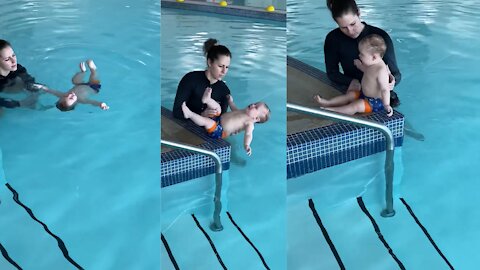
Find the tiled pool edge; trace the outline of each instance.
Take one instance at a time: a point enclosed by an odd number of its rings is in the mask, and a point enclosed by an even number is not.
[[[161,188],[165,187],[183,182],[215,173],[215,162],[209,157],[193,153],[183,150],[173,150],[165,153],[161,153]],[[228,170],[230,165],[230,153],[231,149],[230,145],[227,141],[220,139],[211,139],[206,133],[203,128],[197,126],[190,121],[182,121],[174,118],[171,111],[162,106],[161,111],[162,116],[167,117],[186,129],[203,139],[205,143],[196,146],[213,151],[218,154],[222,162],[222,166],[223,170]]]
[[[178,2],[174,0],[161,0],[161,8],[171,8],[189,10],[197,11],[208,12],[227,15],[234,16],[238,16],[251,18],[255,18],[275,21],[286,22],[286,12],[284,11],[267,12],[261,9],[254,8],[248,7],[236,6],[232,6],[222,7],[215,3],[207,3],[203,2],[191,1]]]
[[[329,126],[317,128],[310,130],[287,135],[287,178],[293,178],[322,169],[374,154],[385,150],[385,137],[379,132],[371,129],[340,123],[335,123]],[[392,132],[394,137],[396,147],[403,145],[404,116],[395,110],[393,117],[387,117],[384,112],[375,113],[362,117],[386,124]],[[325,73],[296,59],[291,57],[287,57],[287,64],[321,81],[342,91],[338,86],[329,81]]]

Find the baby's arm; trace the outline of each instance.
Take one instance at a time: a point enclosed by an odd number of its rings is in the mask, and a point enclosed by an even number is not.
[[[78,99],[78,101],[79,103],[88,104],[98,107],[99,107],[103,110],[108,110],[109,108],[106,103],[100,102],[95,100],[85,99]]]
[[[228,104],[231,110],[234,111],[238,110],[238,109],[233,100],[233,98],[230,94],[228,95],[227,96]]]
[[[357,68],[358,69],[363,72],[365,72],[365,67],[362,62],[358,59],[354,59],[354,64]]]
[[[381,92],[382,102],[387,113],[387,117],[388,115],[389,117],[393,115],[393,110],[391,106],[390,105],[390,93],[389,80],[389,76],[387,70],[388,69],[382,69],[379,73],[377,79],[379,87]]]
[[[252,141],[253,137],[254,124],[253,123],[249,123],[246,127],[244,137],[244,148],[246,151],[248,156],[250,156],[252,151],[251,150],[250,145]]]

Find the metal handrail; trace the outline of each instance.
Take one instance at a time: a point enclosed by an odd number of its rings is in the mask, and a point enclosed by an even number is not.
[[[394,155],[394,138],[390,129],[382,124],[371,120],[361,119],[346,115],[322,109],[314,109],[294,104],[287,103],[287,110],[310,115],[315,116],[320,116],[336,122],[346,123],[369,128],[379,131],[385,135],[386,139],[386,156],[385,167],[386,189],[386,208],[381,212],[381,216],[386,217],[391,217],[395,215],[395,212],[393,208],[393,183],[394,163],[393,159]]]
[[[222,231],[223,229],[220,218],[220,214],[222,207],[221,201],[222,179],[222,163],[220,158],[215,152],[186,144],[182,144],[165,140],[161,140],[161,144],[177,149],[180,149],[204,155],[211,157],[214,161],[216,166],[215,180],[216,184],[214,200],[214,204],[215,208],[213,216],[213,222],[209,227],[214,231]]]

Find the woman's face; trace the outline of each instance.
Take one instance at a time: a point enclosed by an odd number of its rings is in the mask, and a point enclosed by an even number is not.
[[[209,72],[214,79],[217,80],[222,80],[223,77],[227,74],[230,64],[230,56],[220,55],[215,61],[208,60],[209,67],[208,68]]]
[[[340,17],[334,18],[337,23],[340,29],[344,34],[353,39],[355,39],[359,36],[362,31],[364,27],[364,26],[360,19],[359,14],[351,13],[353,12],[350,12],[346,13]]]
[[[8,73],[17,70],[17,61],[16,56],[13,50],[10,46],[8,46],[1,50],[0,51],[0,69],[4,72]]]

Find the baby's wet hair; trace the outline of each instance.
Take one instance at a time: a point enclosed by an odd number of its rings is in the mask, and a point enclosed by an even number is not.
[[[214,61],[220,57],[218,56],[227,56],[231,58],[232,56],[231,52],[230,51],[226,46],[218,44],[218,40],[211,38],[208,39],[208,40],[204,42],[204,46],[203,47],[204,53],[207,59],[213,62]]]
[[[2,50],[7,47],[12,47],[10,43],[8,41],[1,39],[0,40],[0,50]]]
[[[70,111],[75,109],[75,104],[71,106],[66,106],[63,102],[59,101],[56,104],[57,109],[58,109],[63,112],[65,112]]]
[[[370,34],[360,40],[359,44],[368,46],[368,50],[373,53],[377,53],[382,57],[383,57],[385,53],[387,48],[386,44],[384,40],[380,35],[376,34]]]

